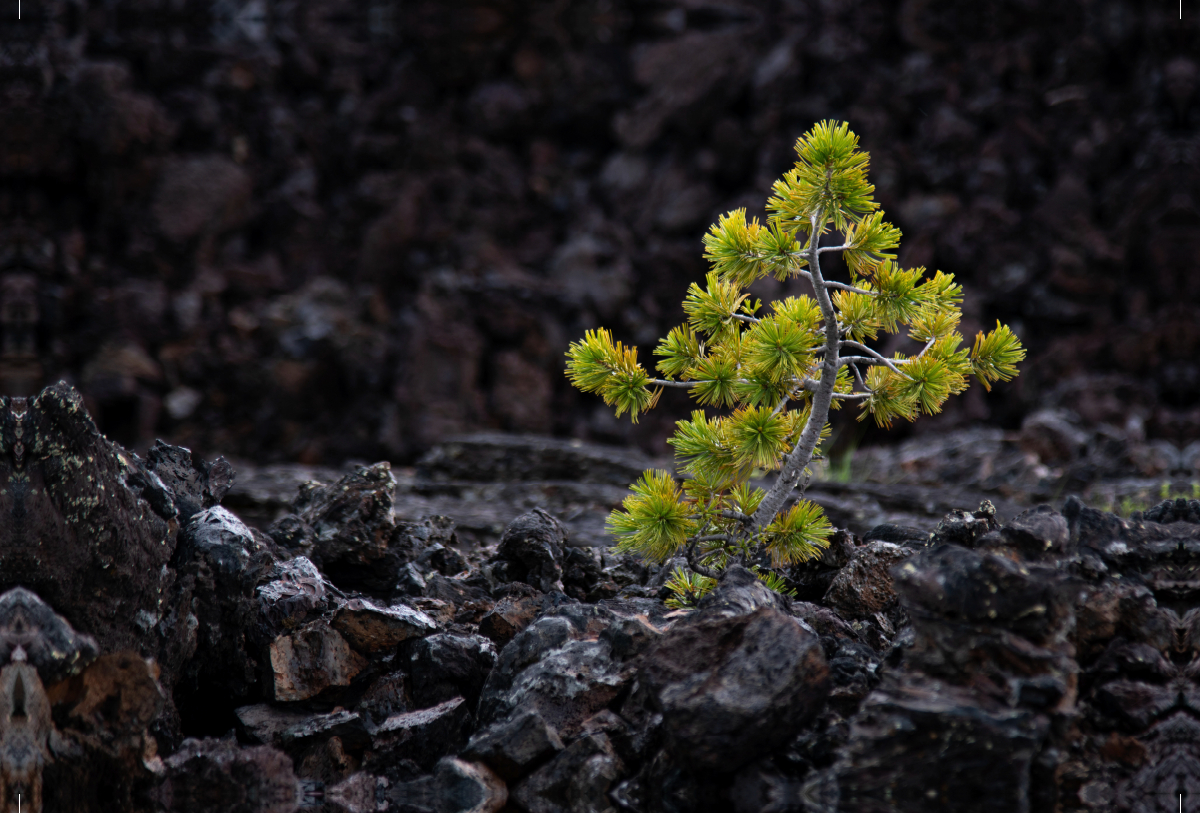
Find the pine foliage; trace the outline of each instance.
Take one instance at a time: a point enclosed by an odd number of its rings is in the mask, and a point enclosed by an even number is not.
[[[747,563],[772,590],[788,591],[781,568],[819,556],[833,530],[819,506],[802,498],[792,501],[785,474],[804,470],[828,430],[828,410],[852,402],[881,426],[939,412],[948,398],[965,390],[972,375],[985,387],[1012,379],[1025,352],[1015,334],[1001,324],[965,349],[960,331],[962,288],[950,274],[903,268],[895,261],[902,232],[886,221],[867,179],[869,158],[846,123],[821,122],[796,142],[797,163],[772,188],[766,224],[747,219],[743,208],[720,217],[702,240],[710,269],[703,284],[692,283],[683,301],[686,323],[672,329],[654,351],[658,380],[640,365],[636,348],[626,348],[604,328],[588,332],[568,349],[567,374],[574,385],[634,418],[655,405],[664,386],[685,386],[699,406],[670,439],[684,476],[681,484],[668,472],[647,471],[607,522],[619,549],[658,563],[685,554],[691,570],[677,568],[667,583],[673,593],[672,606],[690,606],[715,585],[714,577],[731,562]],[[814,293],[763,304],[751,299],[746,287],[769,275],[782,280],[802,275]],[[820,255],[840,250],[850,272],[848,280],[826,280],[820,272]],[[870,345],[885,335],[904,332],[911,340],[911,351],[887,356]],[[778,470],[782,473],[769,493],[749,485],[751,477]]]

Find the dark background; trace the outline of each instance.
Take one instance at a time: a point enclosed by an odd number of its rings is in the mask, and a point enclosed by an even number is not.
[[[62,377],[81,389],[106,434],[141,449],[157,435],[211,454],[317,463],[386,458],[405,463],[446,435],[490,428],[638,444],[656,454],[689,403],[676,391],[635,427],[565,382],[563,351],[587,329],[607,325],[652,363],[651,348],[678,321],[687,284],[704,276],[701,236],[718,215],[739,206],[761,215],[771,183],[792,165],[794,140],[820,119],[847,120],[871,155],[878,201],[903,232],[901,262],[954,273],[966,286],[964,334],[1007,321],[1031,351],[1016,382],[953,399],[945,414],[864,442],[982,421],[1014,429],[1034,407],[1069,406],[1086,425],[1139,423],[1147,436],[1181,445],[1200,438],[1200,211],[1197,206],[1200,9],[1163,2],[1004,0],[586,1],[284,0],[23,0],[21,21],[5,2],[0,34],[0,389],[27,395]],[[759,295],[777,296],[785,286],[763,283]]]

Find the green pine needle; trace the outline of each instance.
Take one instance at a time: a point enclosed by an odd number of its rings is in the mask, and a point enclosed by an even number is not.
[[[1019,340],[1007,326],[1001,325],[997,320],[997,328],[985,335],[980,331],[977,335],[971,354],[973,371],[986,390],[990,391],[990,384],[996,381],[1009,381],[1017,374],[1016,363],[1025,358],[1025,351]]]
[[[732,450],[734,459],[738,465],[770,470],[778,467],[781,459],[790,449],[788,424],[781,416],[774,414],[770,406],[740,408],[731,416],[724,434]]]
[[[809,560],[819,555],[822,550],[828,547],[828,540],[834,529],[820,506],[806,499],[800,499],[791,508],[777,516],[765,531],[766,545],[774,568]]]
[[[804,375],[813,362],[813,350],[821,343],[821,337],[814,331],[801,328],[792,320],[776,316],[764,319],[750,329],[743,338],[743,352],[742,359],[748,376],[764,378],[774,383],[789,381],[794,377]]]
[[[710,592],[717,584],[717,580],[677,567],[666,583],[667,588],[675,595],[665,601],[666,605],[674,609],[689,609],[695,606],[703,596]]]
[[[692,283],[683,304],[683,308],[688,318],[688,323],[696,332],[705,334],[717,340],[728,339],[731,333],[737,334],[740,330],[740,323],[733,317],[749,295],[740,293],[740,286],[732,282],[722,282],[715,273],[709,273],[706,279],[706,288],[702,289],[696,283]]]
[[[662,357],[663,360],[658,363],[657,368],[661,373],[669,378],[681,377],[687,381],[688,374],[704,356],[704,346],[689,325],[683,325],[672,329],[654,351],[654,355]]]
[[[623,500],[622,509],[613,510],[605,525],[618,541],[617,547],[620,552],[636,553],[656,562],[664,561],[672,556],[684,545],[688,535],[695,530],[693,521],[689,518],[692,511],[674,479],[668,472],[649,470],[631,488],[633,494]]]

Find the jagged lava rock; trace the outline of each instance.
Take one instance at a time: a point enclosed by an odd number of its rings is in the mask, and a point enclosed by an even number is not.
[[[80,394],[62,381],[31,398],[0,398],[0,485],[0,591],[19,585],[33,591],[76,629],[94,637],[101,651],[139,649],[148,655],[160,655],[153,644],[145,640],[145,625],[157,624],[173,578],[168,565],[175,548],[175,537],[168,525],[176,510],[160,481],[148,473],[137,458],[104,438],[85,409]],[[175,676],[168,671],[166,681],[172,683]]]
[[[562,740],[536,709],[532,708],[517,713],[508,718],[479,731],[471,738],[461,756],[485,763],[506,781],[513,781],[528,772],[528,768],[564,748]]]
[[[417,705],[423,707],[431,706],[457,696],[465,697],[469,705],[473,707],[497,658],[495,647],[489,638],[478,635],[459,635],[451,633],[439,633],[416,640],[410,650],[409,669],[412,696]]]
[[[210,695],[226,696],[232,704],[250,698],[259,685],[259,653],[250,638],[259,608],[254,596],[255,588],[261,577],[276,561],[275,546],[265,535],[251,530],[234,515],[219,505],[196,512],[181,530],[172,565],[178,574],[171,597],[176,606],[188,607],[195,623],[195,650],[181,667],[176,699],[185,718],[203,716]]]
[[[767,588],[752,572],[738,565],[732,565],[722,573],[718,587],[709,593],[698,603],[697,608],[709,615],[719,615],[736,616],[744,615],[763,607],[773,608],[781,612],[790,612],[791,608],[788,598]]]
[[[633,677],[640,647],[621,645],[635,641],[628,630],[621,634],[622,621],[632,619],[647,639],[657,637],[661,630],[648,619],[644,622],[636,618],[639,608],[614,601],[599,605],[567,604],[546,613],[513,639],[500,653],[495,667],[488,676],[479,703],[480,723],[486,725],[504,719],[519,709],[534,708],[564,738],[573,738],[587,718],[612,702]]]
[[[431,707],[390,716],[378,726],[372,736],[372,758],[364,762],[364,769],[373,770],[387,762],[399,759],[410,759],[424,767],[432,766],[442,756],[459,752],[467,741],[473,722],[469,707],[462,697],[456,697]]]
[[[299,556],[276,564],[265,576],[266,582],[256,588],[259,604],[259,634],[269,642],[279,633],[296,629],[304,623],[318,617],[330,607],[331,585],[307,557]]]
[[[503,580],[525,582],[544,592],[554,590],[562,592],[564,588],[562,582],[566,533],[560,522],[543,510],[535,509],[514,520],[506,529],[501,539],[496,555],[491,562],[493,570],[504,569]]]
[[[917,555],[893,569],[897,589],[917,637],[907,660],[934,674],[958,674],[990,667],[1022,676],[1052,673],[1064,682],[1063,693],[1074,686],[1073,647],[1069,639],[1074,629],[1073,582],[1053,569],[1036,570],[998,555],[947,545]]]
[[[446,757],[438,761],[433,775],[408,782],[400,783],[386,792],[387,799],[404,809],[432,810],[436,813],[497,813],[504,808],[509,796],[506,784],[485,765],[452,757]]]
[[[279,545],[309,558],[336,584],[345,589],[358,589],[377,595],[388,596],[394,592],[400,571],[408,563],[411,550],[402,549],[402,529],[398,528],[394,520],[395,480],[387,461],[370,466],[362,466],[332,484],[307,483],[302,485],[293,506],[293,514],[280,518],[268,529],[268,533]]]
[[[1047,505],[1040,505],[1018,515],[1004,525],[1000,532],[1005,542],[1021,549],[1022,553],[1032,557],[1048,555],[1057,556],[1069,554],[1070,528],[1065,517]]]
[[[366,599],[351,599],[341,606],[331,624],[357,651],[367,654],[393,649],[402,642],[413,638],[431,634],[437,631],[437,624],[427,615],[402,603],[381,607]]]
[[[729,608],[741,602],[717,599],[710,603],[713,609],[700,611],[680,621],[649,646],[641,664],[640,677],[653,692],[663,717],[663,727],[676,758],[700,771],[730,771],[794,737],[797,728],[817,712],[828,694],[829,669],[818,636],[802,627],[797,620],[766,604],[735,615]],[[730,585],[730,592],[747,590],[742,577]],[[718,593],[733,581],[727,576],[713,593]]]
[[[186,448],[170,445],[158,439],[148,452],[145,467],[169,490],[180,524],[187,523],[198,511],[218,505],[233,485],[235,473],[231,464],[222,457],[218,457],[211,463],[206,463],[200,455]]]
[[[511,796],[522,808],[532,813],[558,813],[563,810],[572,813],[603,813],[612,809],[608,793],[625,768],[607,736],[600,732],[581,737],[515,786]]]
[[[909,675],[888,679],[863,701],[862,709],[852,722],[850,737],[833,771],[812,777],[808,798],[836,798],[836,810],[904,811],[910,813],[968,809],[1000,813],[1030,810],[1028,794],[1031,774],[1050,726],[1047,717],[980,696],[978,692],[921,675]],[[826,782],[835,787],[821,789]]]
[[[847,617],[868,617],[888,609],[896,602],[896,595],[889,570],[897,563],[903,561],[915,553],[913,549],[888,542],[875,541],[855,550],[848,564],[842,568],[834,578],[823,600]]]
[[[523,596],[506,596],[500,599],[491,610],[482,617],[479,624],[479,632],[490,639],[500,649],[531,623],[541,609],[542,601],[540,597],[525,595]]]
[[[351,649],[343,637],[323,620],[316,620],[292,633],[279,636],[269,646],[269,659],[272,677],[272,697],[279,701],[296,701],[314,697],[330,687],[349,686],[351,681],[368,663],[364,657]]]

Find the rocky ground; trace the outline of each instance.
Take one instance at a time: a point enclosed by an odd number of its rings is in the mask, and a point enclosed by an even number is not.
[[[1200,501],[1176,498],[1118,518],[1077,498],[1025,508],[1028,492],[987,483],[1016,459],[1007,438],[986,433],[947,442],[965,452],[942,463],[984,473],[945,492],[921,483],[921,455],[902,447],[890,459],[910,484],[818,482],[809,492],[853,520],[819,559],[781,571],[797,595],[782,597],[737,567],[693,610],[670,610],[662,603],[667,570],[598,548],[594,517],[644,459],[577,443],[485,436],[448,442],[400,478],[383,462],[293,485],[298,471],[264,468],[241,474],[221,457],[210,463],[181,448],[158,443],[143,459],[101,437],[74,390],[60,385],[35,397],[0,401],[3,490],[0,616],[0,789],[32,811],[438,811],[906,811],[1156,811],[1200,782],[1196,764]],[[945,500],[991,498],[947,508]]]

